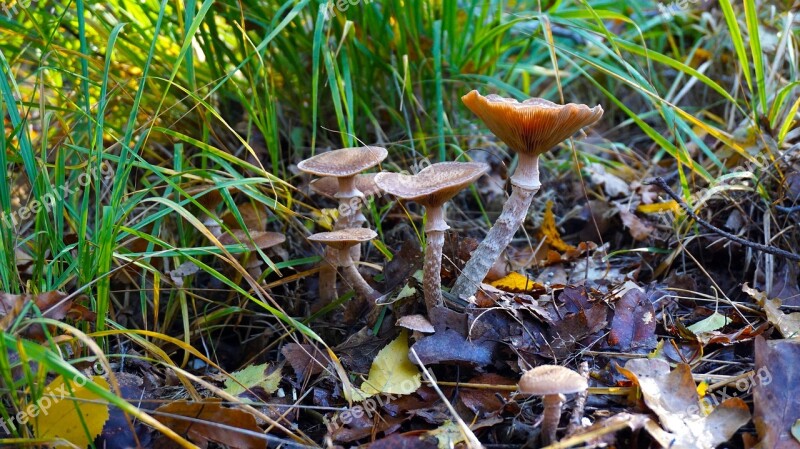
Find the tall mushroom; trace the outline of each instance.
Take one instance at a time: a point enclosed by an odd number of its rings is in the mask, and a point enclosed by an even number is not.
[[[315,242],[321,243],[334,250],[332,254],[337,255],[334,264],[342,269],[345,280],[349,282],[359,297],[368,300],[374,300],[379,296],[378,292],[371,287],[364,279],[358,271],[350,254],[349,249],[355,245],[372,240],[377,237],[377,233],[371,229],[363,228],[348,228],[329,232],[316,233],[308,237],[308,239]]]
[[[587,380],[575,371],[556,365],[541,365],[523,373],[518,385],[520,393],[527,395],[543,396],[543,418],[541,428],[542,445],[546,446],[555,442],[557,429],[560,419],[565,394],[579,393],[586,390],[588,386]]]
[[[512,193],[506,202],[501,214],[485,238],[472,255],[452,289],[452,293],[465,297],[472,296],[502,251],[507,247],[526,216],[533,196],[540,188],[538,162],[539,156],[571,136],[580,129],[596,122],[604,114],[600,105],[591,108],[582,104],[558,105],[542,98],[531,98],[520,103],[516,100],[495,95],[482,96],[474,90],[461,98],[465,105],[482,120],[493,133],[518,155],[518,165],[511,179]]]
[[[488,171],[488,164],[473,162],[441,162],[429,166],[414,175],[394,173],[379,173],[375,178],[376,184],[384,191],[399,198],[416,202],[425,207],[426,219],[425,229],[427,240],[424,265],[424,293],[429,314],[433,308],[443,303],[441,288],[441,263],[444,240],[444,233],[449,227],[445,220],[443,205],[458,193]]]
[[[338,183],[336,191],[333,195],[339,202],[339,216],[334,225],[334,230],[363,226],[366,220],[360,210],[364,199],[363,193],[356,188],[357,182],[356,176],[361,172],[377,165],[387,157],[388,153],[385,148],[373,146],[365,146],[334,150],[316,155],[299,163],[297,168],[302,171],[322,177],[332,177],[337,179]],[[336,269],[328,263],[323,262],[320,269],[319,284],[320,299],[325,303],[329,303],[337,298],[336,287]],[[360,244],[356,244],[350,249],[352,257],[356,260],[360,259]],[[326,250],[325,260],[337,259],[332,250]]]

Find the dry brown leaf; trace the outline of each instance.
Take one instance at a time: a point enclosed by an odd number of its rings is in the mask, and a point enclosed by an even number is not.
[[[637,241],[642,241],[647,239],[655,230],[655,228],[641,219],[633,213],[627,210],[622,206],[618,205],[619,216],[623,224],[628,230],[631,236]]]
[[[203,403],[182,401],[176,401],[157,408],[155,415],[156,419],[180,435],[185,436],[203,449],[211,442],[223,444],[228,447],[237,449],[266,448],[266,439],[257,437],[251,433],[262,434],[263,432],[258,426],[254,415],[242,410],[222,407],[219,402],[209,401]]]
[[[740,398],[732,397],[720,402],[709,414],[705,412],[714,402],[700,401],[689,365],[681,364],[671,371],[668,363],[658,359],[634,359],[627,362],[624,368],[619,368],[623,374],[638,385],[645,403],[657,415],[664,430],[671,434],[671,448],[712,449],[730,439],[738,429],[750,420],[749,408]]]

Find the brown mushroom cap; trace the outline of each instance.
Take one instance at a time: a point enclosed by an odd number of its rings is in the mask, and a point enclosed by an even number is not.
[[[565,105],[559,105],[541,98],[530,98],[520,103],[515,99],[507,98],[492,94],[485,97],[475,90],[461,97],[464,104],[486,124],[490,131],[503,141],[515,152],[535,156],[544,153],[571,136],[580,129],[594,123],[602,117],[604,111],[600,105],[591,108],[586,105],[570,103]]]
[[[250,238],[244,230],[233,230],[233,234],[225,234],[219,237],[220,244],[229,245],[240,243],[245,244],[251,252],[257,248],[264,249],[283,243],[286,239],[284,234],[274,232],[258,231],[250,231]]]
[[[414,201],[426,207],[437,207],[449,200],[488,171],[488,164],[475,162],[441,162],[428,166],[415,175],[410,175],[398,173],[378,173],[375,178],[375,183],[384,191],[399,198]]]
[[[572,370],[561,366],[553,365],[540,365],[524,373],[519,382],[519,391],[524,394],[541,396],[546,395],[578,393],[585,390],[589,387],[587,381],[583,376]]]
[[[335,231],[316,233],[307,238],[312,241],[325,244],[335,249],[340,250],[348,248],[356,244],[372,240],[377,237],[377,233],[371,229],[365,228],[348,228]]]
[[[334,150],[322,153],[300,162],[297,166],[299,170],[319,176],[347,177],[355,175],[378,164],[386,158],[388,153],[385,148],[374,146],[363,146]]]
[[[332,176],[326,176],[312,180],[308,186],[315,192],[330,198],[335,198],[339,188],[339,183],[337,178]],[[377,173],[367,173],[365,174],[359,174],[355,176],[355,188],[361,192],[366,196],[374,196],[380,191],[374,180]]]

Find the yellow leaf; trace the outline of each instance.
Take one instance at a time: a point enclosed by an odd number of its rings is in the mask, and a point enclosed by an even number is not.
[[[332,230],[334,222],[338,217],[338,209],[321,209],[318,211],[312,211],[312,216],[315,222],[322,228],[328,230]]]
[[[527,277],[516,272],[511,272],[509,275],[490,283],[490,285],[504,291],[519,293],[530,292],[535,290],[540,291],[544,291],[544,286],[535,282]]]
[[[706,394],[709,386],[707,382],[703,381],[702,381],[697,385],[696,389],[699,396],[700,398],[705,397]]]
[[[428,432],[428,435],[437,438],[437,447],[440,449],[447,449],[455,447],[459,443],[466,441],[466,439],[461,429],[457,424],[450,420],[447,420],[438,428]]]
[[[555,217],[552,210],[553,205],[553,201],[547,201],[544,217],[538,235],[540,239],[545,239],[552,249],[562,252],[576,251],[575,247],[563,241],[557,229],[556,224]]]
[[[408,358],[409,349],[407,333],[404,329],[396,339],[380,350],[372,364],[368,377],[361,386],[362,391],[369,397],[379,393],[398,394],[409,394],[414,392],[421,386],[421,374],[418,368]]]
[[[101,432],[105,423],[109,417],[109,408],[103,399],[85,388],[85,382],[81,385],[73,380],[67,382],[60,375],[45,387],[41,397],[38,401],[35,410],[30,406],[25,410],[34,428],[34,433],[37,439],[66,441],[78,447],[87,447]],[[108,382],[102,376],[94,376],[91,380],[96,384],[108,390]],[[53,446],[68,446],[65,442]]]
[[[674,200],[671,200],[663,202],[650,204],[641,204],[637,207],[637,211],[645,214],[649,214],[667,212],[680,213],[681,209],[678,203]]]
[[[251,388],[260,387],[270,394],[274,393],[278,388],[281,378],[281,366],[277,367],[269,374],[264,374],[270,366],[266,363],[262,364],[252,365],[231,374],[232,378],[225,379],[225,391],[231,395],[236,396]]]

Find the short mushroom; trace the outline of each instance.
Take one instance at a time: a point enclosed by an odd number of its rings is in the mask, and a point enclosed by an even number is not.
[[[508,245],[526,216],[533,197],[540,187],[538,163],[539,156],[571,136],[582,128],[598,121],[604,112],[600,105],[591,108],[582,104],[559,105],[541,98],[531,98],[520,103],[514,99],[491,95],[484,97],[474,90],[462,97],[464,104],[484,122],[491,131],[518,155],[518,164],[515,173],[511,178],[512,194],[506,202],[502,212],[486,237],[472,255],[452,289],[452,293],[465,297],[472,296],[500,254]]]
[[[424,267],[424,294],[429,315],[434,307],[442,305],[443,301],[441,290],[441,263],[444,240],[444,233],[449,227],[445,220],[443,205],[489,170],[488,164],[473,162],[441,162],[429,166],[414,175],[395,173],[379,173],[375,178],[376,184],[384,191],[401,199],[413,201],[425,207],[426,221],[425,231],[427,239]]]
[[[339,200],[339,216],[334,225],[334,230],[362,226],[366,221],[361,212],[361,205],[364,199],[364,195],[357,187],[357,175],[361,172],[377,165],[387,157],[388,153],[385,148],[374,146],[365,146],[334,150],[319,154],[298,163],[298,169],[317,176],[334,178],[338,181],[335,192],[331,196]],[[319,285],[320,298],[323,303],[329,303],[337,297],[336,288],[336,269],[324,261],[320,267]],[[360,259],[360,243],[351,247],[351,256],[356,260]],[[325,260],[336,259],[332,249],[326,251]]]
[[[565,394],[579,393],[588,389],[588,383],[585,378],[573,370],[557,365],[541,365],[523,373],[518,385],[520,393],[526,395],[543,396],[543,406],[544,410],[541,430],[542,444],[546,446],[555,442],[557,429],[561,416],[561,412]]]
[[[334,197],[340,201],[340,216],[335,226],[334,230],[352,227],[359,221],[360,208],[364,195],[357,187],[357,175],[361,172],[377,165],[387,157],[388,153],[385,148],[373,146],[346,148],[322,153],[300,162],[297,166],[299,170],[322,177],[333,177],[338,179],[338,187]]]
[[[356,268],[354,262],[351,257],[349,249],[355,245],[372,240],[378,236],[375,231],[365,228],[348,228],[329,232],[325,232],[314,234],[307,238],[311,241],[324,244],[332,249],[337,258],[333,263],[342,269],[343,277],[351,284],[357,295],[366,300],[375,300],[379,295],[364,279]]]
[[[244,230],[234,230],[232,234],[225,234],[219,237],[220,244],[229,245],[240,243],[244,244],[247,248],[249,253],[258,249],[266,249],[283,243],[286,239],[284,234],[274,232],[256,231],[250,231],[249,236]],[[252,277],[257,280],[261,277],[261,260],[256,256],[249,254],[245,263],[245,268]]]

